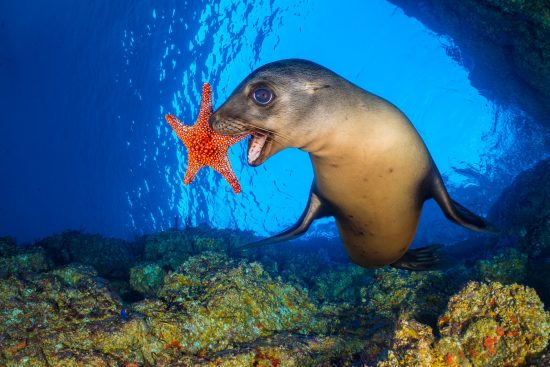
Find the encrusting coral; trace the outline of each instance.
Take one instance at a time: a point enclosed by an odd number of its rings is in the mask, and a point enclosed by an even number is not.
[[[487,283],[470,282],[463,290],[450,299],[447,311],[440,318],[438,324],[443,338],[437,343],[436,350],[448,360],[459,366],[463,359],[475,367],[504,366],[521,366],[527,358],[541,352],[547,347],[550,335],[550,314],[544,310],[544,306],[533,289],[515,284],[506,286],[497,282]]]
[[[405,311],[415,318],[427,319],[435,321],[439,315],[444,309],[448,299],[458,288],[459,281],[451,274],[446,274],[440,271],[420,272],[411,272],[388,267],[375,270],[374,275],[369,285],[361,289],[362,299],[364,303],[364,313],[386,318],[396,320],[401,312]]]
[[[191,258],[176,271],[166,276],[164,285],[159,294],[160,301],[143,301],[133,307],[135,311],[145,315],[152,333],[158,337],[165,345],[173,345],[178,351],[194,354],[203,354],[220,351],[241,343],[250,342],[260,337],[266,337],[282,331],[304,334],[320,334],[326,330],[326,325],[316,318],[317,308],[302,290],[273,280],[258,263],[236,263],[223,255],[206,252]]]
[[[527,268],[528,258],[527,254],[519,252],[514,248],[506,248],[498,253],[490,259],[482,260],[479,261],[476,267],[481,280],[493,281],[497,281],[501,283],[508,284],[525,281],[527,274]]]
[[[550,314],[544,310],[543,305],[533,289],[515,284],[506,286],[496,282],[486,283],[470,282],[459,292],[450,298],[446,311],[438,320],[440,339],[435,340],[431,328],[413,319],[406,313],[401,313],[396,323],[394,332],[387,342],[385,352],[378,359],[372,358],[368,366],[385,367],[466,367],[523,366],[527,360],[533,359],[542,353],[548,345],[550,334]]]
[[[444,271],[408,272],[391,268],[364,270],[340,259],[335,251],[307,245],[303,254],[290,254],[281,247],[246,255],[232,250],[238,239],[231,233],[227,244],[221,231],[206,232],[194,230],[172,230],[140,240],[130,250],[134,261],[124,264],[129,278],[105,277],[93,265],[77,263],[61,264],[48,258],[40,247],[18,247],[13,240],[0,240],[0,261],[31,253],[40,253],[48,267],[33,267],[22,263],[0,277],[0,366],[225,366],[229,367],[342,366],[381,367],[520,366],[528,362],[543,363],[550,333],[549,316],[533,289],[515,284],[470,282],[463,288],[468,279],[500,280],[508,283],[524,278],[526,256],[515,249],[505,249],[468,267],[463,264]],[[66,231],[61,240],[71,249],[84,238],[91,242],[93,238],[74,231],[74,240]],[[170,255],[178,255],[179,262],[168,260]],[[160,249],[173,249],[164,257]],[[68,250],[59,245],[60,257]],[[171,244],[165,247],[163,238]]]
[[[138,264],[130,269],[129,283],[132,289],[146,296],[156,296],[158,291],[160,290],[163,284],[166,273],[160,265],[153,263],[146,263],[144,264]]]

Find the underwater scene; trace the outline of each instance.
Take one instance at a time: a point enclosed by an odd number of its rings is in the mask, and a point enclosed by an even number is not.
[[[550,2],[546,0],[224,0],[18,1],[0,0],[0,367],[28,366],[373,367],[550,367]]]

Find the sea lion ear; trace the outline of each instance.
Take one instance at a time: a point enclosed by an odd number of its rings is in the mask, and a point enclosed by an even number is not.
[[[310,82],[312,81],[304,83],[304,90],[310,94],[312,94],[324,89],[331,88],[331,85],[326,83],[327,82],[322,83],[316,82]]]

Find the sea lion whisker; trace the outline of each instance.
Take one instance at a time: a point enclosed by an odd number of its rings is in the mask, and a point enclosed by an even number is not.
[[[274,136],[279,137],[286,141],[290,141],[290,137],[289,137],[285,135],[266,128],[262,128],[254,125],[237,120],[230,120],[231,124],[235,125],[238,127],[243,128],[243,130],[256,130],[261,132],[264,133],[270,134]],[[272,137],[272,141],[281,142],[277,140]]]

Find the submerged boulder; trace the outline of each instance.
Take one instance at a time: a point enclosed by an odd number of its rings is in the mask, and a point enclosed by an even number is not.
[[[130,270],[130,276],[129,283],[132,289],[146,296],[152,297],[157,295],[157,293],[162,287],[166,273],[160,265],[153,263],[145,263],[134,266]]]
[[[0,257],[7,257],[15,255],[17,251],[17,245],[15,239],[11,237],[5,236],[7,237],[0,237]]]
[[[550,314],[544,310],[544,306],[533,289],[515,284],[506,286],[496,282],[486,283],[470,282],[459,292],[451,297],[445,313],[439,318],[438,324],[440,339],[435,338],[431,328],[416,321],[407,313],[401,313],[396,322],[394,332],[382,334],[386,337],[381,340],[373,339],[363,355],[367,366],[386,367],[441,367],[445,366],[482,367],[504,366],[513,367],[525,366],[527,362],[538,363],[545,357],[541,354],[547,348],[550,335]],[[378,355],[372,352],[374,342],[379,344]]]
[[[326,331],[327,325],[316,317],[318,309],[303,290],[272,279],[258,263],[238,263],[222,255],[214,253],[205,253],[190,258],[175,271],[165,277],[164,285],[159,293],[160,301],[142,301],[133,307],[135,311],[145,315],[152,333],[166,346],[188,354],[203,354],[216,352],[280,332],[297,332],[303,334],[318,334]]]
[[[135,258],[131,244],[123,240],[84,233],[77,231],[68,231],[57,235],[51,236],[37,242],[36,245],[44,248],[48,256],[59,266],[65,265],[71,263],[78,263],[86,265],[93,266],[101,276],[109,278],[128,278],[129,268],[135,260]]]
[[[458,274],[446,274],[440,271],[413,272],[388,267],[375,270],[374,275],[369,285],[361,290],[364,304],[364,314],[373,315],[378,318],[384,318],[396,321],[400,314],[405,311],[413,318],[435,324],[437,318],[444,309],[450,296],[459,289],[462,280]]]
[[[18,246],[14,238],[8,237],[0,237],[0,279],[7,278],[11,276],[42,272],[49,270],[52,266],[52,263],[41,248],[31,247],[26,247]]]
[[[519,283],[525,281],[527,277],[527,270],[528,258],[527,254],[520,252],[514,248],[505,248],[490,258],[478,261],[476,268],[479,279],[486,281],[496,281],[504,284]]]
[[[527,253],[532,257],[537,257],[541,256],[550,257],[550,158],[538,163],[532,168],[519,174],[513,182],[501,195],[490,211],[489,218],[502,230],[503,240]]]
[[[531,288],[515,284],[506,286],[497,282],[487,283],[470,282],[466,287],[450,299],[447,310],[440,318],[438,324],[442,338],[437,343],[436,349],[448,361],[453,361],[458,365],[470,365],[475,367],[506,366],[520,366],[524,364],[527,358],[535,356],[546,349],[550,336],[550,314],[544,310],[544,306],[535,291]]]
[[[205,251],[211,251],[229,254],[239,241],[239,234],[226,230],[220,230],[202,226],[180,230],[173,229],[150,235],[144,236],[138,240],[137,246],[143,248],[144,260],[150,262],[154,262],[163,267],[174,270],[191,256],[199,254]]]
[[[20,275],[30,273],[34,273],[46,271],[50,269],[52,265],[51,262],[41,249],[32,249],[22,250],[12,256],[4,257],[0,257],[0,278],[7,278],[13,275]]]

